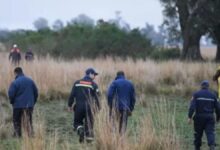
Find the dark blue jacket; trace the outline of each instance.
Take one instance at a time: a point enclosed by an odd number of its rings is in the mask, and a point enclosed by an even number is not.
[[[87,105],[89,108],[92,100],[92,104],[94,101],[96,105],[99,109],[100,108],[99,97],[99,91],[98,86],[89,76],[85,76],[84,78],[75,82],[72,89],[68,102],[68,106],[71,108],[75,100],[76,105],[75,105],[77,109],[85,109]]]
[[[8,93],[10,101],[10,102],[13,106],[13,108],[30,108],[34,107],[35,104],[37,100],[38,96],[38,92],[37,88],[35,84],[31,79],[27,77],[22,74],[19,74],[11,84]]]
[[[199,115],[206,116],[213,116],[214,111],[215,112],[217,116],[217,121],[219,118],[219,114],[220,110],[216,95],[212,92],[207,89],[201,89],[193,94],[193,99],[192,97],[191,103],[189,108],[188,117],[191,119],[195,111],[195,116]]]
[[[108,91],[107,98],[108,96],[108,104],[111,110],[112,108],[112,107],[116,107],[116,109],[123,110],[133,111],[136,100],[135,97],[135,92],[133,84],[130,81],[126,80],[124,76],[118,76],[112,83],[109,88]],[[114,106],[113,105],[114,103]]]

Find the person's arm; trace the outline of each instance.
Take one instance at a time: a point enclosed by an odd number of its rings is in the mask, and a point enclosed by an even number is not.
[[[196,100],[195,96],[193,96],[191,102],[190,101],[190,106],[188,112],[188,119],[191,120],[192,120],[192,118],[196,108]]]
[[[72,106],[74,102],[76,94],[76,91],[75,82],[72,88],[70,96],[68,102],[68,110],[71,111],[72,110]]]
[[[107,96],[108,104],[110,108],[111,109],[112,109],[112,105],[115,94],[116,88],[116,86],[114,82],[113,81],[108,90]]]
[[[36,85],[33,81],[33,85],[34,97],[34,101],[35,99],[34,104],[37,102],[38,96],[38,90]]]
[[[15,82],[12,82],[9,88],[8,93],[9,99],[10,101],[11,102],[9,103],[13,105],[15,100],[16,92],[17,90]]]
[[[131,96],[130,94],[131,98],[131,102],[130,111],[132,112],[134,108],[136,101],[136,96],[134,87],[132,84],[131,91]]]

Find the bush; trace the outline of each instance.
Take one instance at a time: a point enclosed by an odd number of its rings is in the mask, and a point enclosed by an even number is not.
[[[21,30],[14,31],[9,33],[7,39],[0,39],[10,50],[12,44],[16,43],[23,52],[27,51],[30,47],[34,52],[39,54],[45,56],[49,53],[51,55],[57,57],[69,58],[69,59],[81,57],[92,58],[111,56],[125,58],[129,57],[136,58],[145,58],[155,49],[152,45],[150,40],[145,37],[141,34],[139,29],[134,29],[130,31],[125,31],[121,29],[114,24],[103,22],[105,23],[100,23],[95,26],[82,25],[76,24],[69,24],[65,27],[59,31],[55,31],[50,29],[46,29],[38,31],[25,30]]]
[[[180,58],[180,50],[177,48],[172,48],[170,49],[158,49],[152,52],[150,56],[152,58],[158,60],[163,60],[176,59]]]

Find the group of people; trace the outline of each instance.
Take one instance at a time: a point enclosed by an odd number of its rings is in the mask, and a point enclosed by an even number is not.
[[[18,64],[19,66],[22,56],[21,58],[21,53],[19,48],[18,48],[17,44],[14,44],[12,49],[10,51],[9,58],[9,62],[10,60],[12,64],[17,66]],[[25,54],[25,59],[28,63],[29,62],[34,60],[34,55],[31,49],[29,49]]]
[[[92,142],[94,135],[93,131],[94,121],[94,115],[101,109],[100,100],[100,94],[98,86],[94,81],[94,80],[98,74],[93,68],[88,68],[85,72],[85,76],[81,79],[76,81],[73,85],[70,96],[68,102],[68,111],[74,112],[73,127],[79,136],[79,142],[85,142],[83,141]],[[21,128],[22,122],[23,119],[25,125],[27,128],[28,135],[33,135],[32,116],[33,110],[38,98],[38,90],[36,85],[34,81],[24,75],[22,68],[18,67],[14,69],[15,79],[10,85],[8,93],[10,102],[13,106],[13,114],[14,134],[17,138],[22,136]],[[136,99],[135,98],[135,90],[133,85],[131,81],[127,80],[123,71],[118,71],[114,80],[109,87],[107,97],[109,108],[109,112],[110,118],[115,117],[113,111],[117,115],[116,118],[118,118],[119,124],[118,126],[120,134],[124,134],[126,129],[127,125],[128,116],[130,116],[134,108]]]
[[[79,136],[79,142],[92,141],[94,136],[93,130],[94,122],[94,115],[101,109],[100,100],[100,94],[98,86],[94,81],[98,73],[92,68],[88,68],[85,72],[85,76],[81,79],[76,81],[73,85],[68,102],[68,109],[70,112],[74,112],[73,127]],[[218,94],[217,94],[209,89],[209,80],[204,80],[201,84],[201,89],[193,94],[188,113],[188,122],[190,123],[194,121],[194,139],[195,150],[200,150],[202,143],[201,141],[204,130],[205,131],[210,149],[211,150],[215,150],[215,122],[220,120],[220,106],[218,100]],[[28,127],[29,136],[33,134],[32,119],[32,113],[38,97],[38,90],[34,81],[24,75],[22,68],[18,67],[14,69],[15,79],[11,84],[8,93],[10,102],[13,106],[13,113],[14,135],[19,137],[22,135],[21,130],[21,125],[23,119],[24,121]],[[129,117],[134,109],[136,99],[134,86],[131,81],[127,80],[123,71],[117,71],[116,77],[110,85],[107,91],[107,100],[109,108],[109,114],[110,118],[115,114],[119,122],[118,126],[120,134],[124,134],[126,130],[128,117]],[[220,81],[220,67],[213,78],[218,84]],[[214,112],[217,114],[215,119]]]

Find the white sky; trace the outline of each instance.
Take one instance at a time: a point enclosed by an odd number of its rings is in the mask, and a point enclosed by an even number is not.
[[[51,26],[55,20],[60,19],[65,23],[69,21],[80,14],[85,14],[95,20],[101,19],[108,20],[115,17],[115,11],[121,11],[121,16],[132,28],[137,27],[144,27],[146,22],[157,26],[161,24],[163,20],[162,12],[162,8],[158,0],[0,0],[0,29],[23,29],[34,28],[33,23],[37,18],[42,17],[46,18]]]

